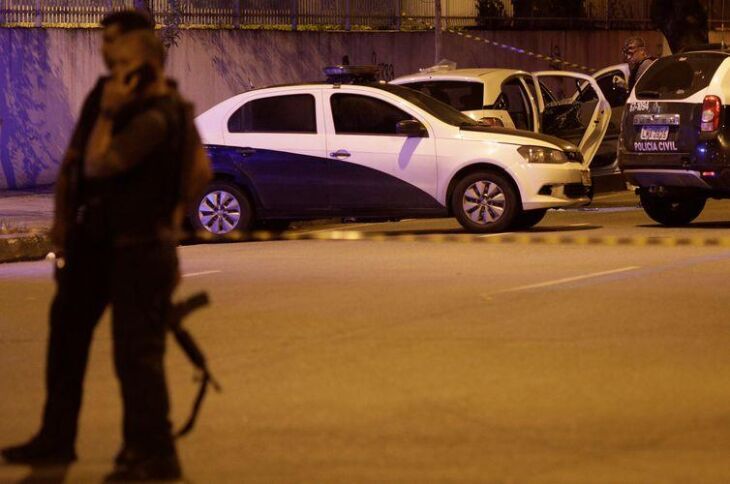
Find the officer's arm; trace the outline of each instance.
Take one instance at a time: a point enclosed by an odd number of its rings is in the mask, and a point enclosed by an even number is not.
[[[54,212],[53,223],[50,232],[51,241],[57,250],[63,246],[66,236],[69,213],[71,209],[69,201],[70,199],[71,181],[70,183],[72,164],[75,158],[73,158],[79,155],[69,148],[61,164],[59,175],[56,183],[54,197]]]
[[[87,146],[84,173],[87,178],[102,178],[111,177],[126,172],[144,160],[157,149],[167,139],[167,123],[163,114],[156,110],[150,110],[136,116],[119,132],[112,134],[112,119],[104,115],[100,115],[94,128]]]
[[[84,149],[83,143],[98,111],[104,84],[106,79],[102,77],[84,101],[79,119],[73,131],[69,145],[60,164],[59,176],[56,182],[54,197],[54,216],[50,234],[52,243],[56,246],[57,250],[63,245],[66,235],[69,212],[72,208],[70,204],[71,191],[75,189],[71,184],[71,173],[74,164],[78,164]]]

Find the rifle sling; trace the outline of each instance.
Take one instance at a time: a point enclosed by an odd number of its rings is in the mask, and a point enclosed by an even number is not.
[[[179,438],[189,433],[193,428],[200,410],[203,401],[206,394],[210,378],[206,371],[203,374],[199,389],[190,414],[184,426],[175,434],[175,438]]]

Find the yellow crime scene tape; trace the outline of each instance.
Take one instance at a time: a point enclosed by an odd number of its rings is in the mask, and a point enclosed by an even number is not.
[[[239,242],[299,241],[307,240],[316,241],[371,241],[380,242],[485,244],[490,245],[510,244],[515,245],[554,245],[577,246],[610,246],[695,247],[730,247],[730,237],[614,236],[605,236],[544,234],[476,234],[464,233],[442,234],[438,233],[426,234],[367,232],[351,230],[323,230],[315,232],[274,232],[268,231],[234,232],[220,236],[205,232],[197,232],[194,237],[200,241]]]
[[[462,31],[447,27],[442,27],[441,31],[460,36],[464,38],[489,45],[495,47],[508,50],[514,53],[523,55],[564,67],[581,70],[590,73],[595,73],[597,69],[564,60],[560,58],[538,53],[530,50],[517,47],[507,44],[498,42],[476,35],[469,34]],[[412,17],[407,17],[407,20],[424,24],[428,29],[435,29],[435,26],[420,19],[416,19]],[[405,12],[402,13],[405,17]]]

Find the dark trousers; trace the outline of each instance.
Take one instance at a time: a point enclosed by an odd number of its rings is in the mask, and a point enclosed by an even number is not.
[[[124,414],[123,431],[125,446],[141,454],[158,455],[175,453],[169,418],[169,401],[163,363],[166,335],[165,317],[177,279],[178,264],[175,247],[169,244],[153,244],[117,249],[78,242],[68,249],[64,266],[56,270],[57,291],[50,310],[50,335],[47,358],[46,381],[47,398],[44,410],[41,434],[63,445],[73,446],[76,438],[83,383],[93,332],[107,304],[112,306],[114,360],[116,373],[120,383]]]

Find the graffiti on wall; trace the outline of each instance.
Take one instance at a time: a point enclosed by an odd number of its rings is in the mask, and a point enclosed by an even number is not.
[[[51,183],[55,180],[58,164],[73,125],[71,109],[65,95],[64,83],[55,73],[50,61],[47,31],[0,29],[0,84],[3,88],[0,92],[0,186],[15,188]]]

